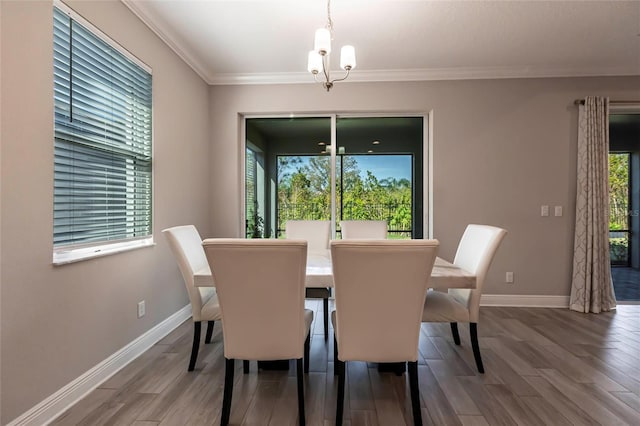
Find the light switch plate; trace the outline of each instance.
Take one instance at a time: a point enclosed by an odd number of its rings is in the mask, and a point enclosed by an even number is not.
[[[559,217],[563,215],[563,210],[562,206],[555,206],[554,212],[556,217]]]
[[[541,208],[541,216],[545,217],[548,216],[549,216],[549,206],[547,205],[542,205]]]

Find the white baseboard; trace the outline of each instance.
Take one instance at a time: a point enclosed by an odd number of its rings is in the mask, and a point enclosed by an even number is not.
[[[48,424],[70,407],[112,376],[176,328],[191,316],[191,306],[187,305],[109,357],[62,388],[11,422],[6,426],[39,426]]]
[[[569,308],[569,296],[530,295],[490,294],[483,294],[481,297],[481,306],[521,307],[533,307],[556,308]]]

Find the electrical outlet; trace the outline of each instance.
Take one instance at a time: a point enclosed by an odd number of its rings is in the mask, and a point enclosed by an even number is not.
[[[146,312],[145,301],[143,300],[144,301],[140,301],[137,306],[137,314],[138,318],[142,318],[145,314]]]
[[[505,282],[509,283],[513,283],[514,281],[514,276],[513,272],[506,272],[505,281]]]

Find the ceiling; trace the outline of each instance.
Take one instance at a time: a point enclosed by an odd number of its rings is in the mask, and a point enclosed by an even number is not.
[[[334,31],[333,49],[337,52],[343,44],[353,44],[356,50],[357,66],[351,74],[349,81],[407,81],[453,79],[628,75],[640,75],[640,1],[497,1],[333,0],[331,6]],[[238,0],[234,1],[154,0],[121,0],[187,62],[209,84],[309,83],[314,80],[306,70],[307,53],[313,46],[314,30],[327,24],[326,0]],[[339,77],[338,55],[334,54],[332,72]]]

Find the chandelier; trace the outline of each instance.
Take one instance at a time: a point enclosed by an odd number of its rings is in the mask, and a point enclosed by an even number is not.
[[[344,45],[341,49],[340,67],[347,72],[342,78],[332,80],[330,76],[330,64],[331,42],[333,34],[333,23],[331,17],[330,4],[330,0],[327,0],[327,23],[325,28],[316,29],[315,36],[314,50],[311,50],[308,55],[308,71],[312,73],[316,82],[322,82],[323,86],[327,92],[332,88],[335,82],[342,81],[348,77],[351,70],[355,68],[356,64],[355,51],[354,47],[350,45]],[[317,78],[321,71],[324,76],[324,80]]]

